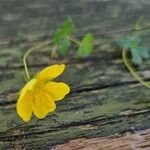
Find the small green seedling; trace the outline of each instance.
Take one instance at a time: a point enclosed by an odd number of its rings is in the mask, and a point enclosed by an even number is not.
[[[122,56],[124,63],[134,77],[145,86],[145,87],[150,88],[150,83],[148,82],[143,81],[140,76],[136,71],[130,62],[129,58],[128,57],[128,52],[130,52],[131,53],[132,61],[133,64],[136,65],[140,66],[142,63],[144,59],[148,59],[149,57],[149,53],[147,48],[141,46],[141,40],[139,35],[138,34],[134,34],[130,36],[127,36],[127,37],[117,41],[117,44],[123,49],[122,54]]]
[[[118,44],[121,48],[130,49],[130,50],[132,57],[132,62],[136,65],[141,65],[144,59],[148,59],[149,57],[148,49],[144,47],[141,46],[141,40],[139,36],[137,35],[131,35],[133,36],[128,36],[127,38],[119,40],[118,43]]]
[[[87,56],[92,53],[93,47],[92,43],[93,39],[93,36],[90,34],[89,33],[84,36],[81,42],[73,37],[71,34],[74,32],[74,25],[72,19],[69,17],[64,23],[56,32],[53,38],[53,41],[56,46],[57,44],[58,50],[58,51],[61,55],[65,55],[67,54],[69,49],[73,42],[74,43],[78,45],[76,46],[80,47],[78,49],[77,54],[79,57],[83,57]]]
[[[36,50],[46,47],[50,45],[52,45],[51,57],[58,57],[57,50],[59,54],[64,56],[67,54],[70,47],[72,43],[76,43],[74,44],[78,45],[77,55],[80,57],[84,57],[90,55],[93,49],[93,45],[92,44],[93,38],[92,34],[86,34],[81,41],[81,42],[79,41],[71,35],[74,31],[74,25],[72,20],[69,16],[62,26],[58,29],[54,35],[53,39],[50,42],[49,38],[47,41],[42,42],[37,45],[34,46],[29,49],[28,49],[23,58],[23,62],[26,74],[26,79],[31,79],[28,69],[28,66],[26,60],[30,53]]]

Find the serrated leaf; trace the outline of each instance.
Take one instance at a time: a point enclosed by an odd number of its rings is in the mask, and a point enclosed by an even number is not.
[[[66,55],[68,51],[68,49],[71,45],[71,42],[66,38],[64,38],[59,47],[59,51],[61,55]]]
[[[125,48],[123,47],[128,48],[134,48],[138,47],[139,43],[140,45],[140,40],[139,36],[135,35],[131,35],[133,36],[129,36],[126,38],[122,38],[124,39],[117,40],[117,44],[122,48]]]
[[[88,56],[92,51],[93,47],[92,43],[93,39],[93,36],[90,34],[86,34],[80,44],[80,46],[78,50],[78,56],[83,57]]]
[[[145,59],[149,58],[150,55],[149,54],[148,49],[147,49],[143,47],[139,47],[135,50],[137,50],[141,57]]]
[[[64,22],[63,26],[58,29],[53,38],[53,40],[55,44],[59,44],[63,41],[65,37],[70,35],[73,31],[74,29],[74,25],[71,18],[70,17]]]
[[[67,36],[68,36],[72,33],[74,29],[74,25],[71,18],[70,17],[64,22],[63,26],[58,29],[53,38],[53,42],[58,46],[60,54],[64,55],[68,52],[68,48],[72,45],[71,44],[69,40],[68,38],[67,40]]]
[[[63,29],[64,35],[66,35],[66,36],[73,32],[74,28],[74,25],[72,20],[71,17],[67,17],[69,18],[64,22]]]
[[[137,65],[141,65],[143,60],[144,59],[145,59],[149,58],[149,54],[147,49],[142,47],[137,47],[135,48],[131,48],[132,59],[133,63]]]
[[[132,56],[132,62],[136,65],[141,65],[141,64],[143,60],[144,59],[145,59],[149,58],[149,54],[147,49],[143,47],[140,46],[141,41],[139,36],[134,34],[135,35],[129,36],[127,38],[119,40],[117,42],[118,45],[123,48],[127,48],[130,49]]]
[[[126,39],[119,39],[121,40],[117,40],[117,44],[122,48],[127,47],[125,48],[129,48],[130,44]]]
[[[142,59],[140,55],[137,51],[137,49],[131,49],[132,58],[132,62],[136,65],[141,65],[142,63]]]

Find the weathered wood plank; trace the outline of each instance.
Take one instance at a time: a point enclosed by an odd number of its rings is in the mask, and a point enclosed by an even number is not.
[[[110,57],[112,56],[108,56],[109,52],[108,53],[104,53],[101,57],[101,55],[97,56],[92,56],[88,58],[81,60],[79,60],[75,59],[76,63],[70,63],[68,64],[65,72],[58,80],[68,82],[69,84],[73,89],[73,91],[77,91],[86,89],[90,89],[90,87],[101,88],[108,86],[112,86],[114,85],[131,83],[136,81],[126,69],[122,61],[118,56],[113,58]],[[0,93],[1,93],[1,98],[3,97],[2,95],[6,95],[10,92],[16,92],[22,87],[25,82],[24,77],[24,71],[23,66],[20,68],[9,68],[1,71],[0,78],[1,83],[0,87],[1,89]],[[40,59],[46,62],[45,63],[40,65],[40,64],[36,66],[33,65],[30,69],[30,70],[33,76],[36,72],[43,68],[43,65],[46,66],[49,64],[65,62],[65,60],[56,60],[51,62],[49,55],[46,59],[46,57],[41,57],[37,59]],[[142,74],[145,79],[149,79],[149,76],[146,74],[149,74],[150,67],[149,64],[148,66],[149,62],[148,60],[140,69]],[[74,75],[76,78],[76,80],[74,80]]]
[[[150,20],[149,12],[149,8],[150,4],[149,0],[133,0],[135,1],[126,0],[122,1],[118,0],[99,1],[95,0],[82,0],[84,1],[79,0],[73,1],[75,0],[41,0],[43,1],[37,0],[24,1],[16,0],[0,0],[0,22],[1,20],[0,29],[0,35],[2,43],[8,43],[9,41],[24,40],[30,40],[45,36],[52,35],[57,26],[69,15],[73,18],[77,28],[76,33],[81,34],[88,32],[90,32],[98,34],[115,31],[120,31],[129,30],[133,29],[133,25],[138,18],[142,15],[146,18],[144,22],[143,27],[147,27],[150,26],[149,20]]]
[[[133,133],[135,134],[127,133],[122,136],[120,135],[104,137],[105,138],[98,138],[86,139],[84,138],[80,139],[72,140],[65,144],[62,144],[57,146],[52,150],[115,150],[113,149],[120,150],[140,150],[149,150],[150,144],[150,130],[148,129],[149,130],[140,131]]]
[[[50,149],[54,144],[63,143],[72,139],[82,137],[88,137],[88,138],[105,136],[125,132],[128,130],[132,131],[145,129],[150,127],[150,94],[149,89],[147,89],[135,81],[122,63],[121,56],[121,52],[114,43],[117,36],[124,36],[127,32],[133,33],[133,25],[140,16],[144,14],[145,20],[141,29],[143,38],[143,44],[148,47],[150,46],[149,40],[150,28],[149,30],[150,23],[149,8],[150,4],[149,0],[136,0],[132,1],[128,0],[124,1],[114,0],[103,1],[91,0],[80,1],[66,0],[33,0],[29,1],[11,0],[0,0],[0,18],[1,22],[0,27],[0,113],[0,149],[36,149]],[[50,114],[44,119],[40,121],[34,118],[29,124],[23,123],[17,115],[15,109],[15,105],[17,98],[17,93],[24,83],[24,71],[21,59],[27,48],[49,38],[53,33],[56,28],[64,20],[67,15],[72,16],[77,28],[75,34],[80,37],[87,32],[91,32],[98,36],[94,42],[95,46],[94,54],[84,59],[78,59],[75,55],[75,47],[70,52],[68,58],[50,59],[50,48],[46,48],[33,53],[29,58],[30,70],[33,75],[42,68],[50,64],[66,62],[67,66],[66,72],[58,80],[67,82],[72,87],[72,92],[64,101],[57,103],[58,105],[56,112]],[[145,79],[149,80],[150,59],[139,69]]]
[[[136,130],[145,128],[149,127],[150,122],[149,115],[150,114],[149,109],[150,103],[149,98],[150,96],[149,89],[145,89],[144,87],[135,85],[128,85],[124,86],[114,87],[100,90],[95,90],[88,92],[84,92],[76,94],[72,94],[67,98],[63,101],[58,103],[58,108],[56,112],[48,116],[44,119],[40,121],[34,119],[28,124],[22,122],[17,116],[14,108],[14,104],[6,106],[3,106],[0,112],[1,116],[0,125],[1,123],[0,135],[1,145],[2,149],[5,149],[16,142],[23,148],[30,149],[43,149],[45,146],[48,150],[48,147],[54,144],[63,142],[72,138],[85,137],[105,136],[117,133],[128,130]]]

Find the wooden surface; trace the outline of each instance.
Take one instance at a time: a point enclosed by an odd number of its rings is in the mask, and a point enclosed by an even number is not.
[[[145,132],[149,134],[149,130],[144,129],[150,128],[150,91],[135,80],[126,69],[121,58],[121,50],[116,46],[115,42],[116,38],[139,31],[134,31],[133,25],[138,18],[143,15],[145,19],[140,31],[142,35],[143,45],[149,48],[150,46],[149,40],[150,30],[150,0],[106,0],[41,0],[0,0],[0,149],[4,150],[9,149],[37,150],[42,149],[47,150],[55,147],[55,145],[67,142],[73,139],[84,138],[102,137],[100,141],[104,139],[109,140],[108,136],[117,135],[121,135],[119,142],[124,138],[124,133],[129,132],[133,133],[139,130],[144,130],[137,133]],[[69,14],[74,21],[76,28],[75,35],[80,38],[89,31],[95,35],[94,46],[94,50],[93,54],[86,58],[82,59],[78,59],[75,54],[76,47],[71,48],[68,57],[61,57],[57,59],[50,59],[50,52],[51,48],[42,49],[33,53],[29,58],[30,70],[33,75],[41,69],[49,65],[57,63],[66,63],[67,67],[65,73],[56,80],[66,82],[71,86],[72,92],[64,100],[57,103],[57,110],[53,113],[49,114],[44,120],[37,120],[34,116],[29,123],[22,122],[16,113],[15,106],[18,95],[16,94],[25,83],[24,78],[24,71],[22,63],[22,57],[28,48],[45,40],[50,39],[56,29],[64,20]],[[147,60],[139,69],[145,80],[150,80],[150,60]],[[149,143],[144,147],[150,149]],[[146,142],[150,142],[149,137]]]
[[[60,144],[62,145],[55,146],[53,150],[94,150],[116,150],[114,149],[121,150],[149,150],[150,142],[149,140],[150,136],[150,130],[148,129],[144,131],[139,131],[134,133],[134,134],[127,133],[124,135],[119,135],[109,136],[101,138],[93,138],[89,139],[81,138],[73,140],[65,144]]]

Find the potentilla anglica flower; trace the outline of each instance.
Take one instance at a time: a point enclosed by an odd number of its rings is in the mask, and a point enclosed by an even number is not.
[[[22,89],[21,93],[17,102],[17,112],[20,117],[25,121],[29,121],[31,119],[32,113],[33,112],[36,117],[40,119],[44,118],[49,112],[53,112],[56,108],[56,106],[55,102],[63,99],[70,91],[70,89],[68,85],[62,82],[53,82],[52,80],[62,74],[65,68],[65,65],[63,64],[59,65],[56,65],[50,66],[46,68],[37,74],[35,78],[31,79]]]

